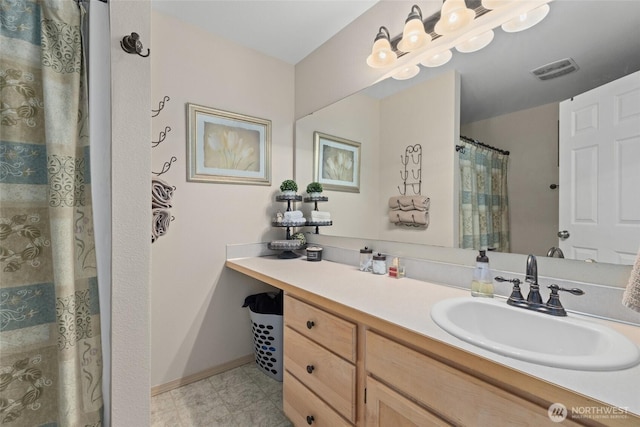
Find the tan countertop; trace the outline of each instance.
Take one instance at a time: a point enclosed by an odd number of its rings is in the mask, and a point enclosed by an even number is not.
[[[444,299],[469,295],[468,291],[407,278],[397,279],[382,275],[361,272],[356,267],[329,261],[308,262],[305,257],[289,260],[283,260],[276,257],[259,257],[230,259],[226,262],[228,267],[292,293],[315,296],[333,302],[459,349],[575,392],[635,414],[640,414],[640,365],[620,371],[581,371],[543,366],[503,356],[467,343],[447,333],[434,323],[430,316],[430,309],[436,303]],[[602,324],[617,330],[640,346],[640,327],[583,316],[570,314],[572,318]]]

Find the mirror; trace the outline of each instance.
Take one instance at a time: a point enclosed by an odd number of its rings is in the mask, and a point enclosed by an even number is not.
[[[640,69],[640,31],[636,23],[640,13],[640,2],[616,1],[593,1],[589,2],[553,1],[549,14],[541,24],[521,33],[508,34],[497,28],[494,42],[481,51],[465,54],[453,51],[453,59],[443,67],[430,69],[422,68],[419,76],[404,81],[386,80],[299,120],[296,124],[295,177],[302,186],[312,180],[313,160],[312,133],[318,131],[362,143],[361,189],[358,195],[327,190],[329,202],[318,209],[332,212],[333,226],[320,229],[320,234],[415,243],[456,248],[457,199],[454,148],[458,135],[464,135],[510,151],[511,252],[545,256],[549,248],[558,245],[558,191],[549,187],[558,183],[558,103]],[[389,197],[397,195],[402,167],[400,160],[406,146],[417,143],[424,145],[422,194],[431,197],[431,224],[427,230],[393,228],[387,217],[386,203]],[[542,82],[534,78],[530,70],[567,57],[573,58],[579,67],[578,71],[555,79]],[[489,128],[518,119],[521,124],[509,147],[493,143],[491,136],[478,136],[481,123],[492,123]],[[450,177],[445,181],[439,173],[444,168]],[[414,115],[416,102],[421,102],[420,111]],[[439,191],[445,191],[451,197],[440,197]],[[393,131],[388,130],[390,122],[395,126]]]

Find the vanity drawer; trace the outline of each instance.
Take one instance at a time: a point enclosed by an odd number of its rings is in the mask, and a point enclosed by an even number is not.
[[[284,413],[295,426],[307,426],[311,420],[311,425],[321,427],[339,427],[351,425],[339,415],[328,405],[307,388],[287,371],[284,372],[283,393],[283,402]]]
[[[286,295],[285,294],[284,307],[284,320],[285,324],[344,358],[355,363],[356,357],[356,325],[329,313],[303,302]]]
[[[336,410],[340,414],[350,421],[355,422],[356,373],[355,366],[315,343],[289,327],[285,327],[284,334],[284,368]]]
[[[548,418],[547,410],[474,377],[450,367],[394,341],[367,330],[366,335],[366,370],[377,378],[421,403],[434,412],[457,425],[510,425],[553,426],[557,425]],[[578,425],[567,419],[564,423],[568,425]]]

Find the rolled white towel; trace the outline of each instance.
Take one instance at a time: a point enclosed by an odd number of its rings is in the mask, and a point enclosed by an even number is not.
[[[298,226],[303,225],[306,223],[306,219],[303,217],[299,218],[295,218],[287,220],[286,218],[282,221],[281,225],[290,226]]]
[[[407,211],[412,210],[429,211],[430,200],[428,197],[420,195],[415,195],[413,196],[394,196],[389,198],[388,205],[390,209]]]
[[[296,210],[294,211],[286,211],[284,214],[284,221],[290,221],[296,219],[303,218],[303,214],[300,210]]]
[[[426,227],[429,225],[429,213],[425,211],[415,210],[408,211],[396,210],[389,210],[389,219],[391,223],[405,225],[413,225],[417,226]]]
[[[329,221],[331,220],[331,216],[329,212],[317,211],[311,211],[311,221],[316,222],[325,221]]]

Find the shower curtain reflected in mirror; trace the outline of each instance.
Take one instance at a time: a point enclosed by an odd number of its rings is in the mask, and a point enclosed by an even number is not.
[[[507,185],[508,153],[502,153],[497,150],[470,143],[461,138],[459,154],[460,182],[459,204],[460,208],[459,220],[460,234],[459,247],[466,249],[488,249],[503,252],[510,252],[509,211]]]
[[[88,113],[81,24],[84,17],[83,7],[74,1],[58,0],[38,1],[14,0],[3,1],[0,8],[2,56],[0,60],[1,129],[0,134],[0,374],[0,423],[12,425],[102,426],[102,359],[98,294],[90,178]]]

